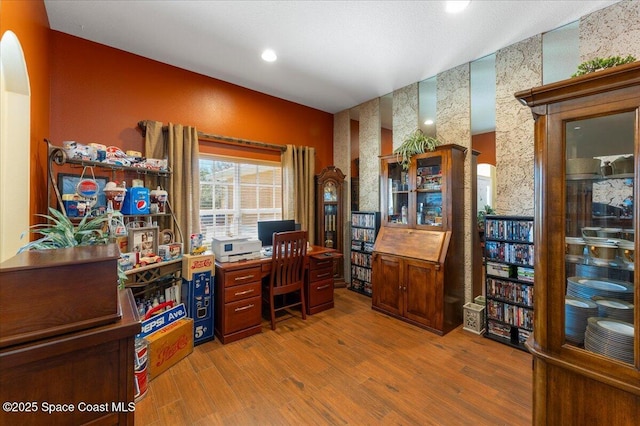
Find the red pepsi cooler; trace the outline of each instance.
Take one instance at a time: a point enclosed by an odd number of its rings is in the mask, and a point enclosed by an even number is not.
[[[149,214],[150,198],[150,193],[148,188],[140,187],[130,187],[127,192],[124,199],[121,211],[122,214],[132,215],[143,214]]]

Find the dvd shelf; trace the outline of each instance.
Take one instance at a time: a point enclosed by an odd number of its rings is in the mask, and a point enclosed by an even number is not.
[[[485,260],[486,274],[485,283],[486,305],[486,330],[485,337],[525,350],[524,343],[533,330],[534,268],[533,216],[501,216],[491,215],[485,217]]]
[[[356,211],[351,213],[351,282],[349,289],[368,296],[372,296],[371,259],[375,241],[380,227],[380,212],[368,212]]]

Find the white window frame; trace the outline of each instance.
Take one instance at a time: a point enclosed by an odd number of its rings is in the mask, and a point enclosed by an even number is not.
[[[216,191],[216,182],[200,181],[201,198],[205,191],[202,185],[213,185],[212,204],[211,208],[199,209],[201,224],[201,231],[205,236],[205,244],[209,246],[214,236],[239,236],[257,238],[257,226],[240,223],[243,215],[255,215],[257,221],[262,220],[277,220],[282,219],[282,168],[280,162],[221,156],[206,154],[200,154],[200,162],[214,161],[233,163],[233,182],[231,186],[233,190],[232,197],[233,208],[225,209],[216,209],[215,195]],[[253,185],[241,182],[241,168],[245,165],[270,167],[275,168],[279,174],[279,183],[275,179],[271,184],[260,182]],[[272,205],[278,207],[260,208],[258,197],[255,204],[259,207],[250,209],[242,208],[241,202],[242,194],[242,188],[248,186],[254,186],[257,198],[260,193],[259,188],[267,186],[274,189],[273,194]],[[216,226],[216,217],[223,215],[224,223]],[[203,221],[202,217],[212,217],[210,222]],[[227,184],[217,184],[222,186]]]

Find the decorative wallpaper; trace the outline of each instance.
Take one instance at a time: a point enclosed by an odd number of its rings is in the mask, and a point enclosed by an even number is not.
[[[500,215],[534,215],[534,122],[530,108],[521,104],[514,96],[515,92],[537,86],[542,85],[542,35],[537,35],[500,50],[496,53],[496,156],[497,189],[496,206],[493,206]]]
[[[515,92],[542,85],[542,35],[540,34],[507,47],[496,52],[496,128],[497,198],[495,207],[499,214],[512,215],[533,215],[534,197],[534,123],[530,109],[520,104],[513,96]],[[581,61],[616,55],[625,56],[631,54],[640,59],[640,0],[625,0],[581,18],[579,32]],[[437,78],[437,137],[445,143],[454,143],[470,147],[469,63],[439,74]],[[379,156],[380,151],[379,98],[360,105],[360,209],[365,210],[379,210]],[[393,92],[393,148],[401,143],[403,133],[412,130],[417,123],[417,83]],[[341,128],[343,118],[335,121],[334,160],[337,166],[340,158],[350,159],[348,131]],[[465,204],[471,207],[471,156],[467,156],[465,166]],[[622,202],[617,198],[609,200],[612,188],[595,186],[594,196],[615,204]],[[465,302],[471,301],[471,265],[465,264]],[[468,207],[465,212],[465,234],[470,235],[475,224],[475,215]],[[465,241],[465,258],[469,259],[470,241]]]
[[[633,55],[640,60],[640,1],[625,0],[608,7],[592,13],[581,18],[579,23],[580,57],[581,63],[598,57],[621,56]]]
[[[436,120],[437,138],[444,143],[454,143],[469,148],[471,147],[471,118],[470,95],[470,65],[467,63],[437,75],[437,107]],[[464,250],[465,302],[473,301],[472,264],[472,236],[475,231],[475,219],[476,213],[471,211],[472,201],[472,187],[471,178],[472,156],[470,152],[465,156],[464,173]]]
[[[380,174],[380,161],[379,157],[381,149],[380,144],[381,138],[381,134],[379,112],[379,98],[376,98],[360,105],[359,150],[359,167],[360,171],[359,180],[359,208],[363,211],[380,211],[380,206],[379,184]]]
[[[418,127],[418,82],[397,90],[393,92],[393,127],[392,131],[393,143],[393,149],[399,147],[409,134],[415,131]]]
[[[350,225],[351,197],[350,192],[351,188],[350,127],[350,115],[348,109],[334,115],[334,137],[333,164],[345,174],[344,197],[343,239],[343,252],[347,259],[350,248]],[[350,282],[350,274],[351,270],[349,262],[343,262],[345,282]]]

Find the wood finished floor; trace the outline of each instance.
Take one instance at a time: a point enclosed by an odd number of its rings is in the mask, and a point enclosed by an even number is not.
[[[485,425],[530,425],[532,408],[532,357],[528,354],[458,328],[442,337],[371,310],[371,299],[346,289],[336,289],[334,309],[310,316],[304,321],[296,317],[279,323],[273,332],[265,320],[260,334],[224,346],[216,340],[196,346],[193,353],[151,382],[146,396],[136,404],[135,425]]]

